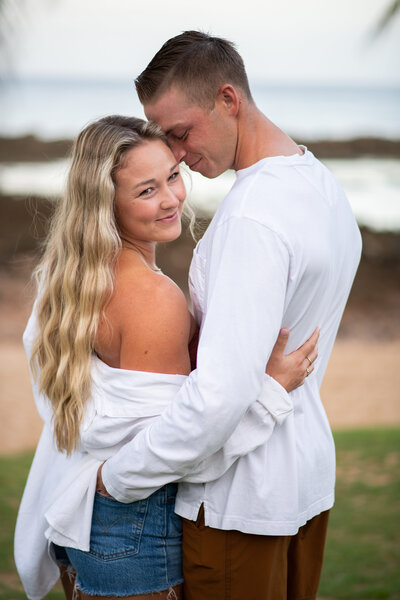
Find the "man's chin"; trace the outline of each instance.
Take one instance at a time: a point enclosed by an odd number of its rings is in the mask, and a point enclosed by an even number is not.
[[[215,171],[199,171],[203,176],[209,179],[213,179],[218,177],[224,173],[225,171],[223,170],[219,171],[213,170]]]
[[[191,170],[199,173],[203,176],[210,179],[216,178],[224,172],[223,170],[219,171],[215,168],[213,169],[210,165],[204,164],[201,160],[197,168],[195,165]]]
[[[191,164],[186,163],[190,170],[194,172],[197,172],[202,173],[202,169],[203,163],[202,158],[199,159]]]

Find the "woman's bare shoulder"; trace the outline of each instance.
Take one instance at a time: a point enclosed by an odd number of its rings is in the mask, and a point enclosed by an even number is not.
[[[115,316],[113,320],[117,323],[121,341],[120,352],[120,368],[126,368],[161,372],[186,373],[190,371],[188,353],[188,348],[191,326],[191,320],[184,294],[176,284],[166,276],[147,269],[139,274],[132,272],[117,280],[113,303],[112,311]]]
[[[117,278],[115,288],[114,297],[113,299],[119,313],[122,317],[127,313],[132,317],[132,309],[136,313],[145,313],[149,312],[153,315],[155,308],[162,318],[164,311],[170,318],[176,310],[188,310],[186,300],[183,292],[171,279],[163,274],[146,269],[142,272],[129,272]]]

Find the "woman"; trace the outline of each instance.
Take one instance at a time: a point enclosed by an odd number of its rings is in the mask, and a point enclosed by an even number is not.
[[[173,513],[176,483],[165,486],[143,501],[125,505],[95,492],[97,469],[167,406],[191,369],[188,347],[197,329],[187,307],[180,289],[155,266],[155,243],[175,240],[180,234],[185,190],[177,164],[159,128],[138,119],[115,116],[102,119],[85,128],[75,142],[66,192],[53,219],[45,253],[37,271],[38,297],[23,338],[33,373],[35,398],[45,424],[20,507],[15,540],[15,560],[29,598],[42,599],[56,582],[60,570],[67,597],[92,598],[110,597],[121,598],[181,598],[180,519]],[[186,481],[205,482],[219,477],[239,457],[265,441],[280,418],[267,412],[265,397],[278,392],[267,376],[262,394],[250,408],[227,443],[217,454],[197,466]],[[283,358],[284,340],[271,356],[266,370],[289,391],[304,382],[304,355],[315,361],[317,333],[298,351]],[[284,393],[282,400],[283,412],[291,410]]]

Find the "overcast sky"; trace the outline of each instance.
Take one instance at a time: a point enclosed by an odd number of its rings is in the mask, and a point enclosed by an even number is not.
[[[181,0],[25,0],[21,0],[21,13],[15,24],[14,71],[21,76],[40,77],[108,78],[131,79],[140,72],[165,40],[186,29],[199,29],[234,40],[244,58],[251,81],[298,83],[344,83],[400,86],[400,13],[382,34],[372,41],[370,35],[390,0],[245,0],[241,2],[229,0],[203,0],[191,3]]]

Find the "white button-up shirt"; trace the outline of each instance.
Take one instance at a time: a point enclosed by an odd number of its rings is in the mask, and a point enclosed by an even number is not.
[[[335,453],[330,427],[318,393],[359,260],[361,244],[359,231],[344,193],[332,174],[305,148],[304,155],[268,157],[237,173],[237,179],[195,251],[190,272],[192,302],[201,325],[197,365],[169,406],[147,429],[141,432],[103,466],[103,480],[109,492],[122,503],[139,500],[167,482],[181,479],[202,460],[220,448],[231,434],[250,405],[259,396],[266,362],[281,327],[288,327],[291,333],[287,351],[297,348],[310,336],[316,325],[320,326],[319,356],[314,371],[300,388],[291,393],[295,410],[263,445],[241,458],[218,480],[206,484],[180,483],[176,506],[178,514],[195,520],[200,504],[204,503],[206,525],[258,534],[293,535],[307,520],[332,506],[334,498]]]

